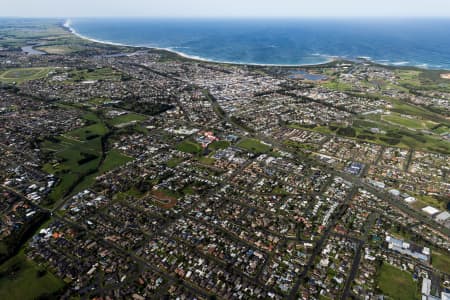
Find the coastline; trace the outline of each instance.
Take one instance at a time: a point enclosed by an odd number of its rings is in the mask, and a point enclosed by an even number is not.
[[[76,36],[80,38],[91,42],[103,44],[107,45],[127,47],[139,49],[140,48],[144,48],[154,50],[162,51],[166,51],[179,56],[183,58],[188,59],[195,61],[211,63],[233,65],[249,66],[272,67],[309,67],[318,66],[334,62],[344,58],[329,56],[327,60],[318,63],[312,64],[266,64],[252,63],[242,62],[222,61],[204,58],[198,56],[194,56],[186,54],[182,52],[174,50],[170,48],[165,48],[150,46],[142,46],[132,45],[120,43],[109,41],[100,40],[88,37],[79,33],[71,26],[71,20],[66,20],[62,26],[71,33]]]
[[[84,40],[96,43],[115,46],[119,46],[140,49],[145,49],[161,51],[165,51],[193,61],[219,64],[243,66],[268,67],[279,67],[292,68],[305,67],[303,68],[314,67],[324,65],[338,61],[361,61],[372,64],[387,67],[408,68],[412,68],[428,70],[441,70],[446,71],[450,70],[440,65],[430,65],[426,63],[420,63],[414,64],[408,61],[400,61],[398,62],[386,60],[374,60],[373,58],[366,56],[359,56],[355,58],[350,58],[343,56],[334,56],[317,53],[312,55],[321,56],[325,58],[324,61],[310,64],[270,64],[246,62],[226,61],[216,60],[188,54],[175,50],[172,48],[166,48],[154,46],[142,45],[135,45],[119,43],[105,40],[99,40],[80,34],[71,24],[71,20],[67,19],[62,25],[62,27],[74,35]]]

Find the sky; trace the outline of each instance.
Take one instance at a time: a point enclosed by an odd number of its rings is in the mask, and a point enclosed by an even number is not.
[[[206,18],[229,17],[359,17],[450,17],[450,0],[0,0],[0,16],[31,17],[178,17],[199,17]]]

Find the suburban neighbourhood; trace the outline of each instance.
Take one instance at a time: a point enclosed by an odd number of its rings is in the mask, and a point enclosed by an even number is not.
[[[301,68],[219,64],[187,59],[165,51],[100,44],[79,39],[60,24],[48,21],[43,27],[33,22],[0,27],[0,148],[0,299],[29,299],[27,284],[43,299],[444,299],[450,299],[450,80],[441,71],[387,67],[368,62],[336,60],[327,64]]]

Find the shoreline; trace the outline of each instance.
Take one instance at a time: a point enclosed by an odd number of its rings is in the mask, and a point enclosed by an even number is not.
[[[190,55],[173,49],[153,46],[143,46],[126,44],[96,39],[88,37],[77,32],[76,29],[71,26],[71,20],[67,19],[62,25],[62,27],[74,35],[84,40],[97,43],[108,45],[126,47],[139,49],[142,48],[151,50],[164,51],[177,55],[183,58],[199,62],[222,64],[230,65],[264,67],[283,67],[287,68],[304,67],[306,68],[324,65],[338,61],[357,61],[357,60],[375,65],[380,65],[385,67],[414,68],[428,70],[441,70],[446,71],[450,70],[440,66],[431,66],[427,63],[417,64],[408,64],[410,61],[392,62],[388,60],[374,60],[370,57],[364,56],[359,56],[356,58],[350,58],[339,56],[330,56],[318,54],[320,56],[327,57],[327,59],[322,62],[310,64],[273,64],[253,63],[243,62],[223,61],[205,58],[198,56]]]
[[[232,65],[250,66],[271,67],[309,67],[318,66],[334,62],[344,58],[334,57],[330,56],[328,59],[322,62],[313,64],[271,64],[249,63],[243,62],[221,61],[210,59],[189,55],[179,51],[174,50],[170,48],[166,48],[150,46],[144,46],[132,45],[120,43],[109,41],[100,40],[88,37],[77,32],[70,24],[70,20],[66,20],[62,26],[71,33],[76,36],[80,38],[91,42],[103,44],[107,45],[127,47],[134,48],[144,48],[152,50],[165,51],[178,55],[183,58],[201,62]]]

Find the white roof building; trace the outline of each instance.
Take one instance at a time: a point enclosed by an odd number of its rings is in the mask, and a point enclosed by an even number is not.
[[[449,218],[450,220],[450,213],[446,211],[443,212],[435,216],[435,220],[438,222],[444,222],[448,220]]]
[[[423,278],[422,285],[422,287],[421,292],[423,296],[426,296],[430,295],[431,289],[431,280],[427,278]]]
[[[412,197],[408,197],[404,199],[407,203],[412,203],[416,201],[416,198]]]
[[[450,293],[448,293],[442,292],[441,295],[441,299],[444,300],[450,300]]]
[[[431,216],[432,216],[440,212],[438,209],[431,206],[428,206],[422,209],[422,211],[426,213]]]

